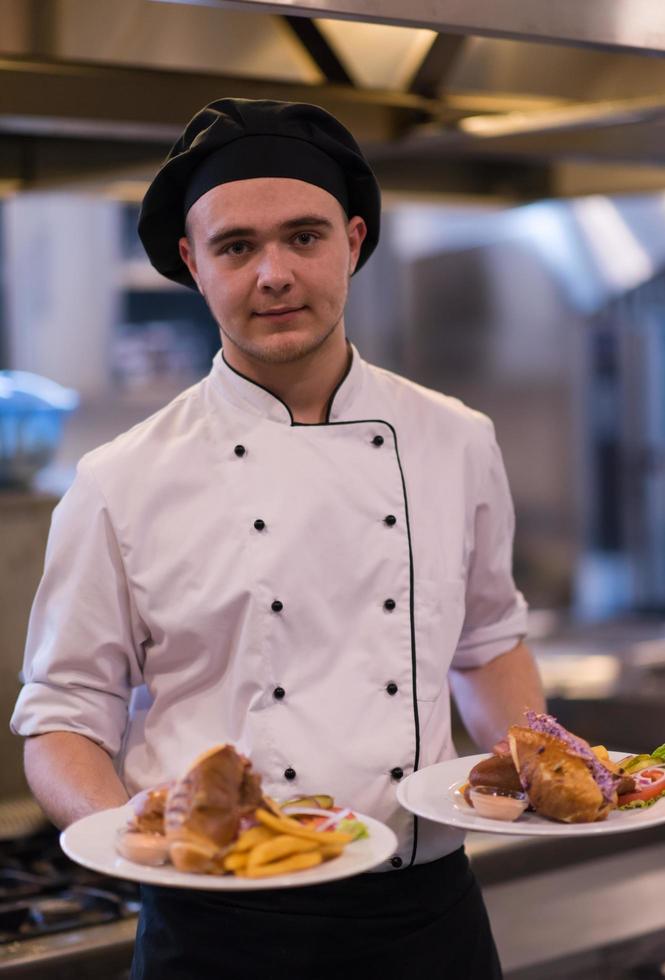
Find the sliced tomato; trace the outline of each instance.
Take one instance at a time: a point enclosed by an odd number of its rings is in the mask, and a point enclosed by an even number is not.
[[[293,815],[297,820],[308,828],[317,830],[327,824],[329,825],[326,829],[334,829],[334,824],[330,824],[331,818],[331,813],[344,814],[344,819],[354,820],[357,819],[356,814],[346,808],[338,806],[334,806],[330,809],[325,811],[320,815],[312,814],[298,814],[296,809]],[[289,815],[287,809],[287,816]]]
[[[618,797],[618,807],[637,801],[641,801],[645,802],[656,798],[661,795],[665,794],[665,768],[658,767],[650,769],[644,770],[634,775],[635,784],[636,786],[635,791],[622,795]]]

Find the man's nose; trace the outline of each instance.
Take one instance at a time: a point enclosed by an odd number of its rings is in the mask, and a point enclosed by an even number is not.
[[[277,291],[282,291],[292,285],[294,280],[292,268],[284,251],[279,245],[269,245],[263,249],[257,268],[257,278],[259,287],[266,290]]]

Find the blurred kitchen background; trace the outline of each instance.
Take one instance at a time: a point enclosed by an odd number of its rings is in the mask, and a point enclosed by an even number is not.
[[[41,824],[21,774],[20,745],[5,730],[16,695],[29,607],[40,574],[51,511],[71,481],[79,456],[146,417],[206,373],[220,337],[201,297],[156,275],[144,255],[135,231],[140,200],[148,181],[187,119],[204,104],[223,95],[316,102],[352,128],[384,187],[383,237],[372,261],[352,282],[346,320],[350,337],[368,360],[459,398],[493,417],[517,509],[514,574],[531,607],[531,640],[543,673],[551,708],[565,724],[609,747],[644,752],[665,741],[665,44],[665,14],[654,0],[630,7],[616,0],[557,5],[413,0],[408,13],[394,0],[322,0],[306,5],[261,0],[0,0],[0,371],[34,372],[78,393],[79,407],[63,415],[62,437],[34,476],[12,481],[12,455],[20,452],[9,408],[0,419],[3,486],[0,490],[0,677],[2,693],[0,819],[23,832]],[[658,976],[665,954],[661,922],[574,943],[544,966],[544,950],[519,953],[508,928],[502,952],[516,978]],[[0,972],[23,969],[20,951],[3,959],[0,944]],[[474,749],[456,718],[456,741],[460,754]]]

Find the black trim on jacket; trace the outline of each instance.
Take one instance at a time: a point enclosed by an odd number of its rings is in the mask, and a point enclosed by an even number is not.
[[[318,423],[305,423],[295,422],[290,408],[282,399],[267,388],[233,368],[225,359],[222,350],[222,357],[227,367],[239,376],[267,392],[285,407],[291,420],[291,427],[306,426],[314,427],[376,423],[388,426],[393,433],[396,456],[402,484],[406,520],[409,557],[410,598],[409,603],[411,644],[412,684],[412,696],[416,745],[413,771],[418,771],[420,755],[420,728],[417,698],[417,657],[415,633],[414,591],[414,569],[412,544],[406,485],[398,447],[397,433],[393,425],[388,421],[381,419],[364,419],[330,422],[329,418],[334,398],[350,371],[354,359],[350,356],[345,373],[333,391],[328,402],[325,421]],[[413,845],[411,858],[407,867],[411,867],[415,864],[418,842],[418,817],[413,815]]]

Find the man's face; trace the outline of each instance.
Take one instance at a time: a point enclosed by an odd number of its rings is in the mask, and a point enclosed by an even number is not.
[[[337,328],[343,332],[343,314],[350,276],[355,268],[366,229],[363,219],[357,216],[348,220],[339,202],[325,190],[303,181],[287,178],[257,178],[223,184],[208,191],[189,210],[186,236],[179,241],[181,254],[218,323],[225,339],[251,360],[272,364],[293,362],[318,349]]]

